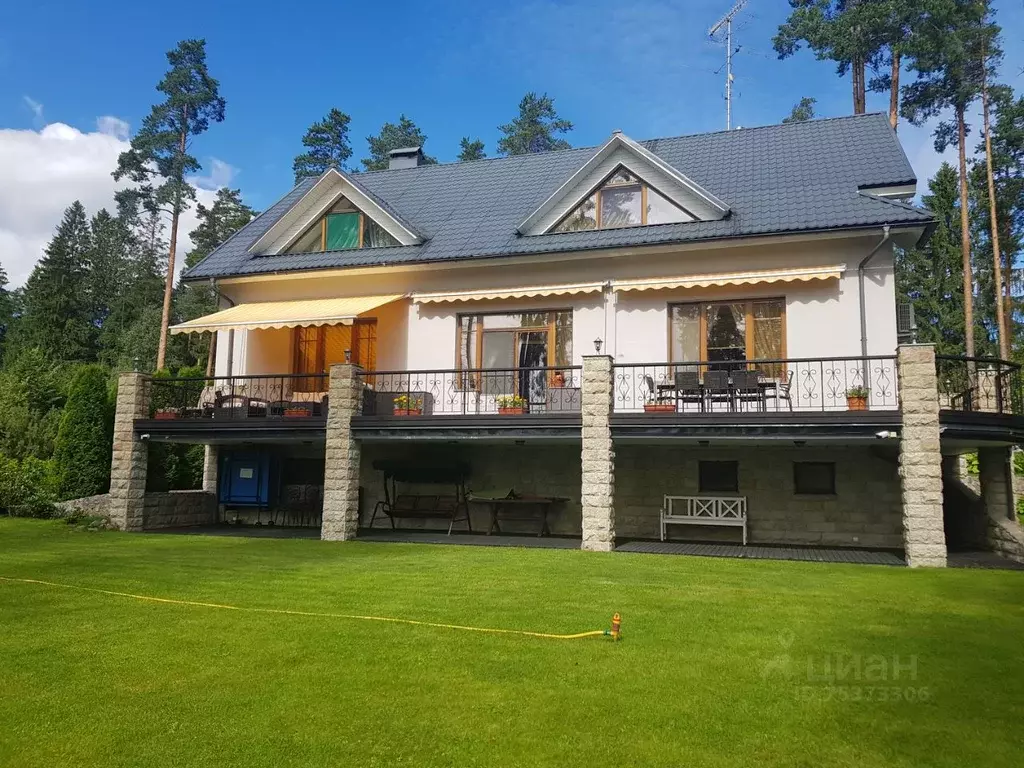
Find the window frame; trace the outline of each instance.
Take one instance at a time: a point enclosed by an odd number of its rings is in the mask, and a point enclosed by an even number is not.
[[[632,226],[659,226],[672,223],[694,223],[700,220],[694,213],[678,203],[655,186],[646,181],[621,163],[589,192],[585,195],[547,231],[553,234],[567,234],[573,232],[628,228]],[[605,189],[621,190],[638,185],[641,195],[640,211],[641,217],[640,223],[616,227],[604,227],[602,223],[602,194]],[[691,221],[675,222],[665,222],[653,225],[648,223],[648,188],[652,189],[663,199],[689,217]],[[595,200],[595,228],[591,230],[572,230],[568,232],[562,232],[558,229],[576,213],[577,209],[593,196]],[[612,179],[621,171],[624,171],[637,180],[631,182],[612,183]]]
[[[793,461],[793,481],[794,495],[803,496],[807,496],[828,497],[837,495],[836,484],[836,462],[832,461]],[[799,472],[799,468],[808,466],[821,467],[827,467],[830,475],[830,483],[829,490],[809,490],[805,487],[801,489],[801,478]]]
[[[352,211],[339,211],[329,210],[322,214],[317,221],[311,224],[303,230],[285,246],[281,253],[286,254],[291,253],[290,249],[312,231],[318,227],[320,231],[320,250],[312,253],[326,253],[327,225],[328,217],[332,215],[359,215],[358,245],[353,248],[347,248],[341,250],[357,250],[374,246],[366,246],[366,234],[367,220],[379,227],[395,241],[395,245],[387,246],[376,246],[379,248],[394,247],[402,244],[385,227],[364,212],[354,207]]]
[[[698,460],[698,494],[704,495],[729,494],[739,494],[739,462],[736,460],[705,460]],[[705,483],[704,470],[706,465],[710,470],[710,465],[717,465],[721,468],[727,465],[731,465],[733,473],[733,487],[728,489],[713,489],[705,488]]]
[[[758,303],[779,302],[781,306],[780,318],[781,322],[781,354],[779,359],[787,359],[787,324],[786,319],[787,311],[785,296],[771,296],[769,297],[725,299],[698,301],[686,301],[668,302],[666,319],[668,328],[667,340],[668,350],[668,359],[670,363],[708,363],[707,350],[707,306],[714,305],[744,304],[745,329],[744,348],[745,359],[748,363],[757,359],[754,355],[755,335],[754,305]],[[699,340],[698,361],[675,360],[674,356],[673,319],[673,307],[698,306]]]
[[[461,372],[467,370],[473,371],[482,370],[484,334],[488,332],[546,332],[549,354],[553,354],[557,349],[557,327],[556,314],[567,313],[573,317],[573,308],[549,308],[506,310],[492,310],[484,312],[466,312],[456,313],[455,370]],[[547,314],[549,320],[545,326],[507,326],[485,328],[483,318],[487,316],[527,315],[530,314]],[[476,367],[464,368],[462,364],[463,334],[463,320],[466,316],[474,318],[477,325],[474,352],[477,363]],[[481,377],[477,375],[456,377],[460,388],[479,392],[481,385]],[[549,370],[549,385],[553,382],[555,370],[558,366],[556,361],[549,358],[547,366]],[[519,367],[513,363],[506,369],[515,371]],[[571,360],[563,367],[573,365]]]
[[[326,330],[331,324],[312,326],[297,326],[292,328],[291,340],[292,350],[292,374],[297,377],[307,377],[312,378],[330,373],[326,368],[326,351],[327,335]],[[372,365],[364,370],[374,370],[376,362],[377,317],[354,318],[351,327],[350,355],[352,364],[363,365],[361,350],[365,343],[367,361]],[[315,331],[316,341],[316,371],[301,371],[300,338],[303,332]]]

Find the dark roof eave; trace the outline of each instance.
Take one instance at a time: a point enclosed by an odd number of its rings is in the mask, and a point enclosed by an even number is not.
[[[414,261],[389,262],[385,261],[337,266],[318,266],[262,271],[250,271],[227,274],[191,277],[182,276],[182,282],[200,282],[259,276],[272,276],[307,272],[311,273],[371,267],[388,267],[474,261],[489,261],[502,258],[511,259],[541,255],[550,255],[552,251],[525,252],[512,254],[503,251],[460,258],[430,258]],[[635,245],[616,245],[593,247],[567,247],[562,253],[600,252],[628,248],[641,248],[721,241],[741,241],[766,237],[781,237],[795,235],[808,235],[879,230],[883,227],[884,223],[876,223],[813,229],[801,229],[772,232],[676,240]],[[925,231],[917,244],[927,239],[936,224],[933,218],[920,220],[889,223],[890,229],[910,229],[924,227]]]

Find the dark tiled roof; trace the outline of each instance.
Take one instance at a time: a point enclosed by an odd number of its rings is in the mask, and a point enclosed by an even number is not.
[[[641,144],[729,205],[732,213],[723,220],[520,237],[516,226],[594,154],[596,147],[538,154],[357,174],[355,181],[426,240],[421,245],[261,257],[248,250],[316,181],[306,180],[186,273],[192,279],[257,273],[491,257],[680,242],[888,224],[926,224],[932,219],[926,211],[860,193],[865,188],[913,183],[915,175],[884,114],[855,116],[646,141]]]

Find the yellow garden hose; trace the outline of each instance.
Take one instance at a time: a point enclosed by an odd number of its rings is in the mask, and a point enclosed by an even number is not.
[[[370,621],[393,623],[473,632],[516,635],[549,639],[576,639],[594,636],[610,636],[618,640],[618,613],[613,621],[613,630],[597,630],[571,634],[559,634],[535,632],[523,630],[477,627],[401,618],[338,613],[313,612],[279,609],[236,606],[232,605],[156,597],[32,579],[15,578],[0,576],[0,581],[38,585],[75,590],[151,602],[257,613]]]

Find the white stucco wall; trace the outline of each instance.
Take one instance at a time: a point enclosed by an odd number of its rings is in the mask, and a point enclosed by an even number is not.
[[[367,314],[378,318],[377,370],[441,369],[455,367],[456,318],[459,313],[573,308],[573,363],[594,352],[593,340],[602,338],[604,351],[620,362],[661,362],[669,359],[667,304],[679,302],[735,300],[760,297],[783,297],[786,303],[786,353],[789,358],[856,356],[861,355],[857,265],[878,241],[878,232],[854,238],[823,238],[799,242],[776,242],[737,247],[714,247],[612,256],[600,254],[525,263],[499,259],[474,265],[427,265],[411,270],[394,269],[279,278],[266,281],[221,284],[221,290],[235,302],[464,290],[680,276],[781,268],[846,265],[841,279],[688,289],[557,296],[535,299],[418,304],[405,299]],[[869,355],[893,355],[896,347],[895,291],[891,248],[881,249],[866,271],[865,288]],[[246,366],[258,366],[261,373],[279,357],[276,373],[290,371],[291,357],[279,343],[257,352],[262,339],[254,333],[235,332],[235,375],[245,373]],[[226,333],[222,333],[218,351],[217,374],[226,374]]]

